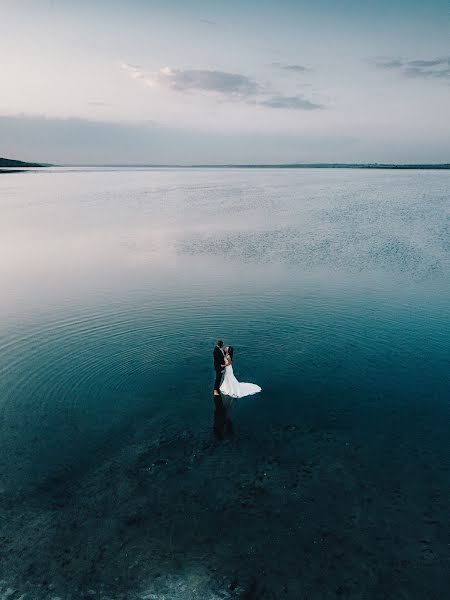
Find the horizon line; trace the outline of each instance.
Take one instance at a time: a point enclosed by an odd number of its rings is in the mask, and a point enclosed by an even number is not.
[[[335,168],[392,169],[450,169],[450,163],[446,162],[438,163],[389,163],[369,162],[357,163],[349,162],[345,163],[331,162],[313,162],[311,163],[220,163],[216,164],[212,163],[194,163],[190,164],[174,163],[90,163],[92,164],[80,163],[48,164],[45,166],[60,167],[87,167],[108,168],[118,167],[127,168]]]

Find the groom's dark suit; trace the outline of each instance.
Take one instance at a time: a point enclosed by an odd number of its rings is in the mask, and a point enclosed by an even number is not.
[[[215,380],[214,386],[214,390],[219,391],[222,375],[223,367],[221,366],[225,363],[225,359],[223,351],[216,345],[213,352],[214,362],[214,367],[216,375]]]

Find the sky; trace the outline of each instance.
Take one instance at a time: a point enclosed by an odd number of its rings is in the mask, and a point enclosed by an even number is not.
[[[450,5],[448,0],[389,0],[242,1],[63,0],[0,0],[0,156],[62,164],[151,164],[331,162],[450,162]]]

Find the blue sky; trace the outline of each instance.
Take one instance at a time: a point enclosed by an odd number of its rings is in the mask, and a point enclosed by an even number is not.
[[[447,0],[424,2],[393,0],[389,2],[324,1],[193,2],[126,1],[0,0],[0,155],[49,162],[86,163],[304,162],[317,161],[442,162],[450,160],[450,9]]]

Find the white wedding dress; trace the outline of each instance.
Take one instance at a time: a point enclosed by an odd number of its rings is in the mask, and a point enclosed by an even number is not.
[[[220,392],[225,395],[236,398],[239,398],[257,393],[261,391],[261,387],[255,384],[238,382],[234,374],[232,364],[225,367],[225,371],[223,381],[220,387]]]

